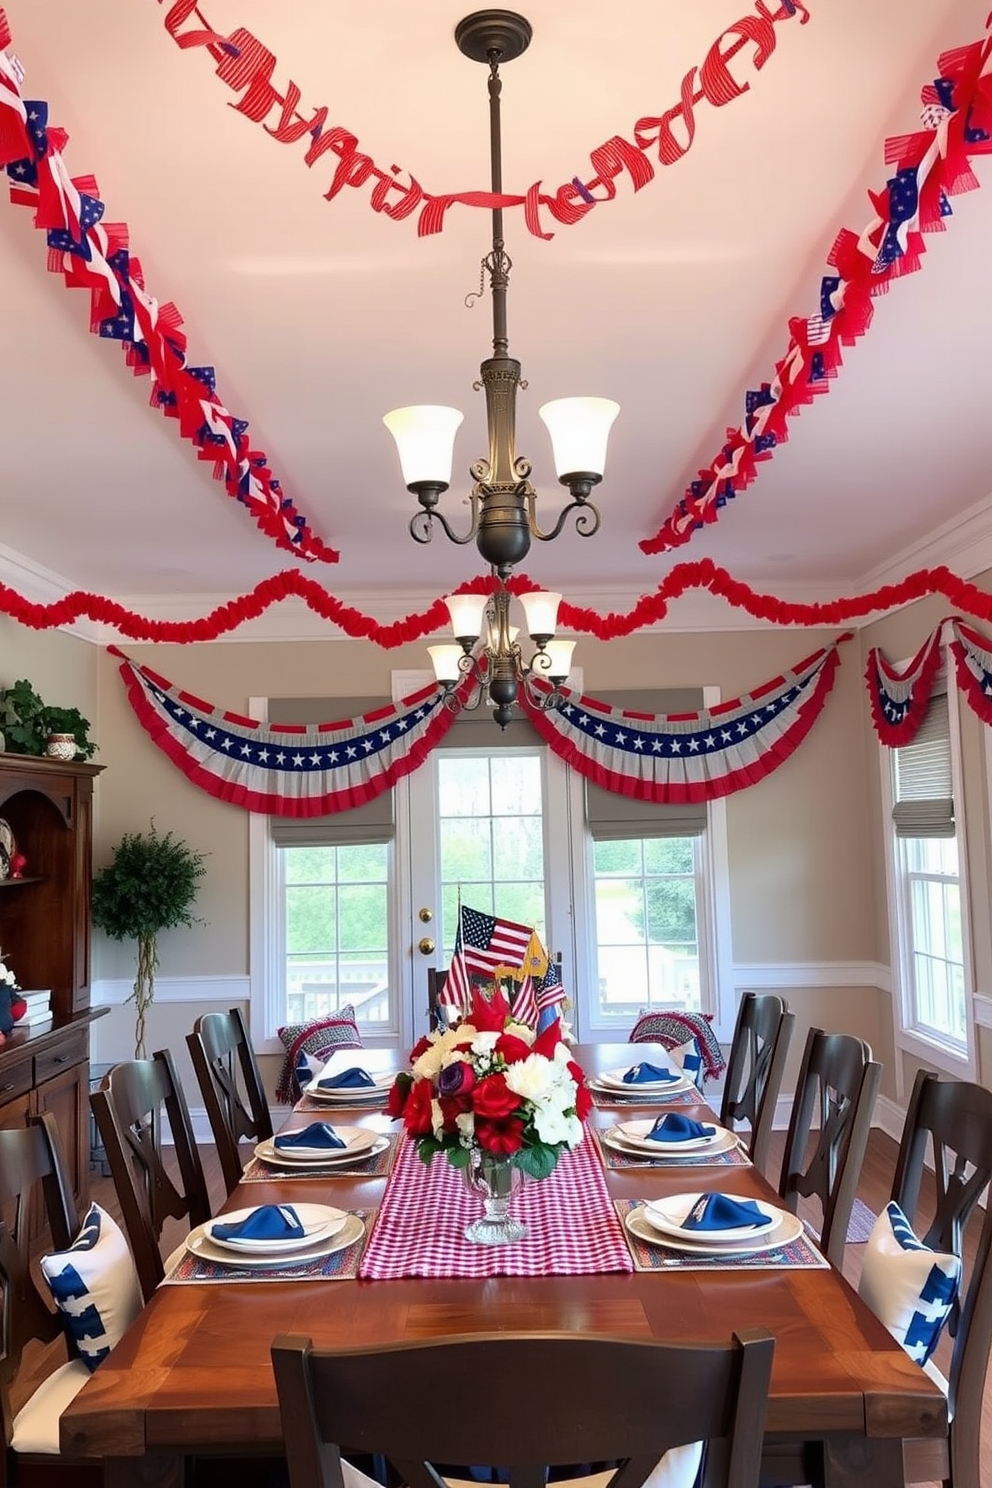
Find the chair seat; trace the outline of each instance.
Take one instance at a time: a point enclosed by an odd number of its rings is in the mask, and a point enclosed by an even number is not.
[[[642,1488],[691,1488],[696,1481],[702,1454],[702,1444],[697,1442],[674,1448],[665,1454],[645,1482]],[[573,1478],[557,1479],[554,1488],[606,1488],[614,1476],[613,1470]],[[345,1488],[381,1488],[381,1484],[342,1458],[342,1472]],[[484,1488],[476,1480],[446,1477],[444,1481],[448,1488]]]
[[[14,1418],[11,1446],[15,1452],[25,1454],[58,1455],[60,1451],[59,1428],[61,1415],[92,1375],[90,1370],[81,1359],[74,1359],[61,1366],[42,1383]]]

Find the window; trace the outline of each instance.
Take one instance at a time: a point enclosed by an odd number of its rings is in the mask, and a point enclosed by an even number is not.
[[[282,847],[285,915],[286,1021],[293,1025],[336,1014],[345,1004],[353,1005],[358,1023],[382,1026],[389,1021],[388,937],[389,914],[390,848],[388,843]]]
[[[903,1032],[927,1045],[940,1047],[957,1060],[969,1058],[967,929],[964,921],[960,829],[955,813],[953,744],[947,693],[936,693],[912,743],[890,751],[895,920],[900,978],[900,1021]]]

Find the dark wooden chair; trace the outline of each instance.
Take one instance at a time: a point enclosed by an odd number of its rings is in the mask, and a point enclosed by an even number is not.
[[[755,1166],[765,1172],[776,1107],[795,1020],[784,999],[776,995],[746,992],[741,1000],[729,1057],[720,1114],[722,1124],[733,1129],[738,1122],[746,1121],[750,1124],[749,1154]]]
[[[925,1243],[937,1251],[957,1253],[965,1264],[958,1304],[947,1325],[953,1340],[946,1384],[951,1422],[947,1440],[906,1442],[904,1449],[905,1482],[941,1481],[953,1488],[980,1488],[980,1432],[985,1379],[992,1342],[992,1209],[988,1193],[984,1210],[978,1203],[992,1176],[992,1090],[920,1070],[909,1103],[894,1176],[892,1195]],[[974,1234],[973,1260],[964,1240],[970,1229]]]
[[[272,1137],[273,1131],[268,1105],[244,1016],[239,1007],[226,1012],[209,1012],[199,1017],[186,1041],[212,1130],[227,1191],[231,1193],[240,1182],[244,1165],[240,1144],[242,1138],[258,1142]]]
[[[113,1066],[90,1098],[110,1169],[146,1302],[165,1274],[159,1244],[166,1219],[187,1219],[191,1229],[210,1218],[210,1204],[200,1157],[193,1135],[186,1101],[169,1050],[157,1051],[150,1060],[137,1060]],[[163,1155],[163,1126],[167,1121],[181,1177],[179,1188],[166,1170]]]
[[[430,1032],[437,1031],[445,1026],[440,1010],[440,995],[444,987],[447,977],[447,971],[433,968],[427,968],[427,977],[428,1005],[427,1007],[428,1025]]]
[[[868,1044],[852,1035],[830,1034],[814,1027],[808,1034],[786,1139],[779,1193],[791,1211],[797,1212],[800,1198],[818,1198],[822,1213],[819,1238],[824,1255],[839,1268],[842,1264],[849,1221],[864,1158],[881,1072]]]
[[[101,1464],[47,1453],[14,1452],[10,1447],[14,1417],[12,1394],[27,1344],[34,1342],[48,1346],[61,1338],[66,1346],[60,1369],[76,1359],[73,1366],[85,1378],[88,1374],[51,1305],[51,1298],[35,1284],[30,1265],[33,1226],[42,1214],[50,1229],[53,1249],[63,1250],[71,1244],[79,1231],[79,1220],[53,1114],[46,1113],[28,1118],[27,1127],[0,1129],[0,1340],[0,1397],[5,1449],[0,1456],[0,1484],[61,1483],[95,1488],[104,1481]]]
[[[483,1463],[508,1468],[510,1488],[543,1488],[545,1466],[616,1462],[623,1488],[639,1488],[665,1452],[697,1440],[707,1442],[706,1488],[756,1488],[774,1339],[761,1330],[739,1335],[726,1345],[679,1345],[557,1333],[458,1336],[373,1348],[316,1350],[307,1338],[279,1336],[272,1348],[291,1488],[342,1488],[341,1445],[351,1452],[382,1453],[408,1488],[438,1488],[428,1464]],[[504,1400],[493,1409],[465,1407],[465,1384],[471,1381],[501,1382],[512,1391],[513,1382],[540,1382],[532,1410]]]

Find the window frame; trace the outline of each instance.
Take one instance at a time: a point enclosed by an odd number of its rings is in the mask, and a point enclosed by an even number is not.
[[[972,939],[966,815],[961,750],[959,698],[948,663],[946,641],[942,637],[943,667],[935,680],[934,692],[944,689],[947,694],[952,793],[958,861],[958,881],[960,901],[965,1011],[965,1048],[920,1025],[915,1013],[913,947],[910,930],[910,893],[914,877],[906,868],[904,850],[895,830],[893,811],[895,800],[893,749],[878,741],[885,850],[886,886],[890,951],[892,1022],[896,1050],[957,1078],[977,1078],[975,1007],[975,978]],[[904,1095],[903,1064],[898,1059],[896,1071],[897,1095]],[[908,658],[896,664],[897,669],[908,665]]]

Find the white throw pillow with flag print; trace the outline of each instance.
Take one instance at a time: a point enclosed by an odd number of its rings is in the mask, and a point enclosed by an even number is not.
[[[123,1231],[106,1211],[92,1203],[75,1242],[66,1250],[42,1256],[41,1269],[69,1335],[88,1368],[94,1371],[142,1310],[142,1295],[132,1255]]]
[[[953,1254],[935,1252],[919,1240],[898,1204],[891,1201],[879,1216],[868,1240],[858,1292],[913,1360],[922,1365],[930,1359],[956,1299],[962,1274],[961,1259]]]

